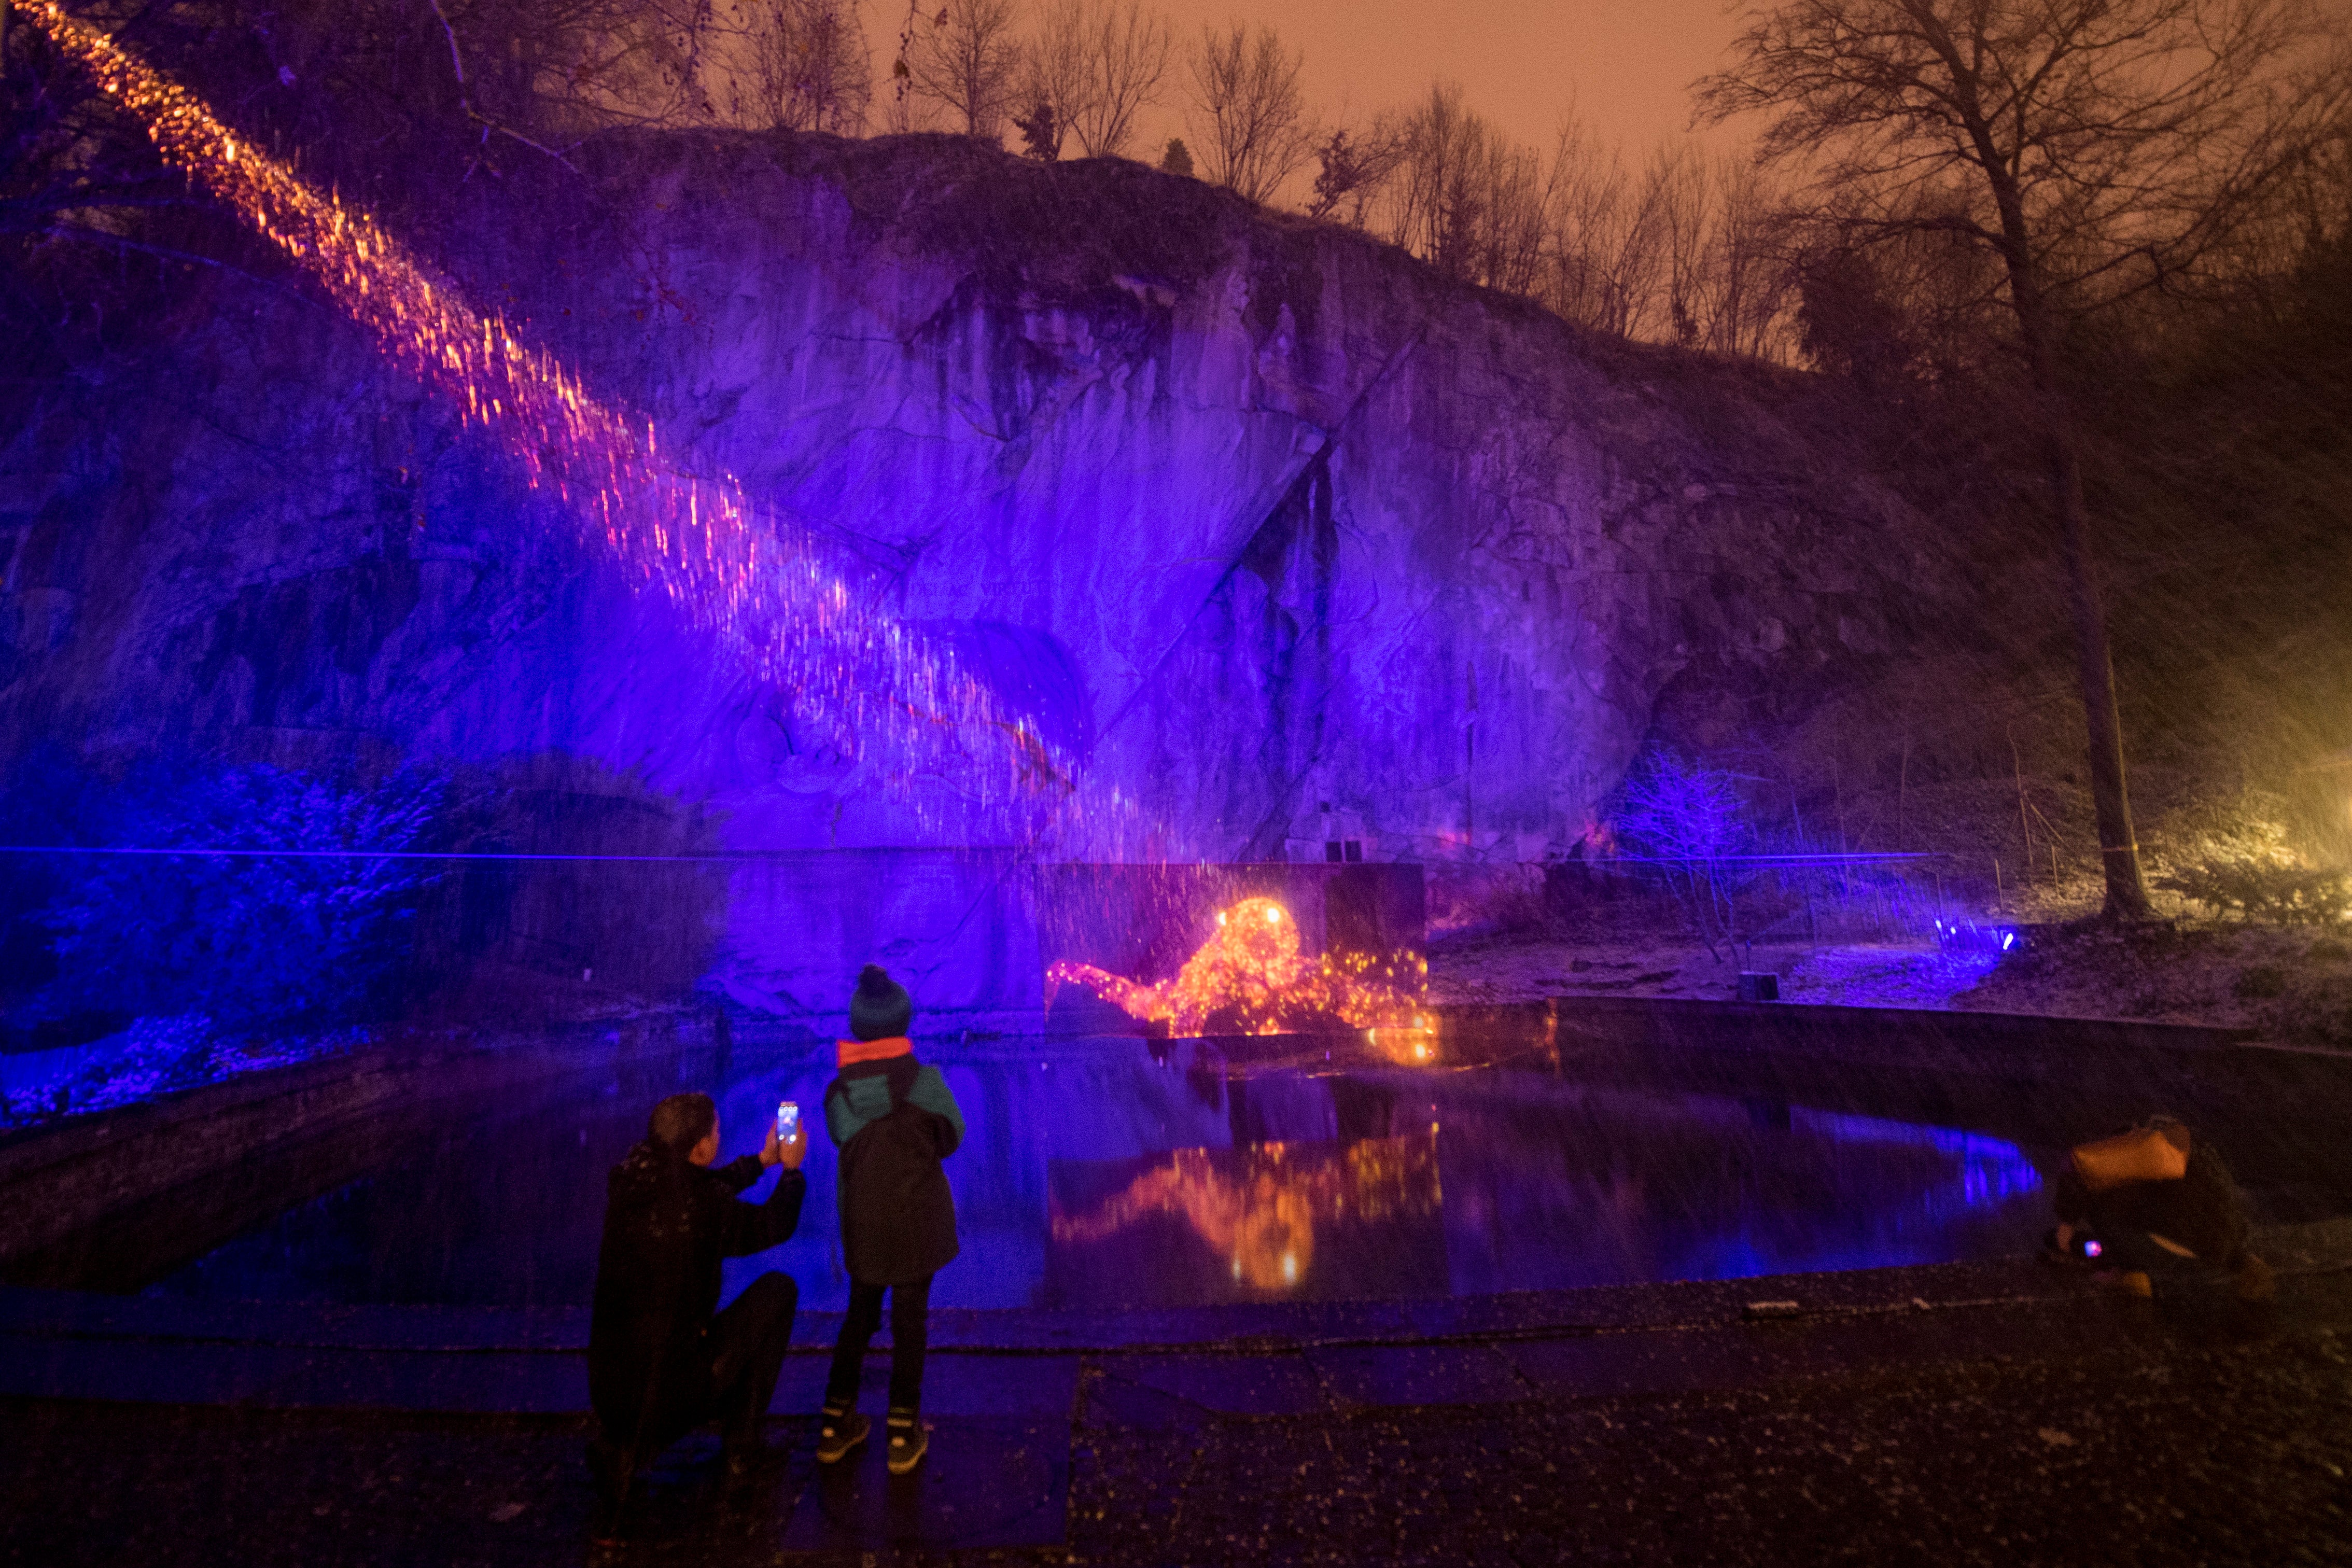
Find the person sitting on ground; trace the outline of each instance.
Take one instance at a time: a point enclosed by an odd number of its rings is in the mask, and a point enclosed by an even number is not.
[[[2217,1151],[2173,1117],[2159,1116],[2128,1131],[2072,1151],[2053,1194],[2058,1224],[2049,1238],[2053,1254],[2093,1260],[2129,1293],[2144,1298],[2153,1295],[2152,1271],[2214,1270],[2231,1276],[2241,1299],[2267,1301],[2276,1292],[2273,1272],[2248,1247],[2249,1225],[2239,1189]]]
[[[908,994],[876,964],[863,969],[850,1004],[851,1038],[837,1043],[838,1073],[823,1099],[827,1129],[840,1153],[840,1207],[844,1250],[852,1283],[848,1310],[837,1342],[824,1395],[817,1459],[835,1464],[867,1437],[870,1423],[856,1410],[863,1359],[880,1321],[886,1289],[891,1297],[892,1358],[887,1412],[887,1468],[895,1475],[911,1471],[927,1451],[928,1436],[919,1413],[931,1279],[959,1251],[953,1200],[940,1163],[965,1136],[965,1118],[938,1068],[916,1061],[908,1037],[913,1008]]]
[[[608,1503],[616,1505],[634,1469],[692,1428],[716,1417],[730,1474],[740,1474],[761,1451],[759,1431],[778,1382],[797,1305],[796,1282],[782,1272],[764,1272],[720,1312],[721,1258],[761,1252],[788,1239],[795,1230],[805,1194],[804,1133],[781,1142],[772,1121],[761,1153],[714,1167],[720,1134],[717,1107],[706,1093],[671,1095],[654,1107],[647,1135],[612,1170],[594,1291],[589,1352],[590,1395],[602,1427],[589,1452],[594,1479]],[[774,1191],[758,1205],[740,1199],[769,1166],[783,1166]]]

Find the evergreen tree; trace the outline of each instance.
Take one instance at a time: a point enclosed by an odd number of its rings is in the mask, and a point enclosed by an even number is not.
[[[1016,117],[1013,122],[1022,136],[1026,155],[1040,161],[1058,161],[1064,132],[1051,101],[1039,99],[1027,117]]]

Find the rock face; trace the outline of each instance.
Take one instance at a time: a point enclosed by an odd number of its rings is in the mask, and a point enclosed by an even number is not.
[[[1086,814],[1114,787],[1137,800],[1156,855],[1212,859],[1321,858],[1327,841],[1358,839],[1370,859],[1537,860],[1578,840],[1636,751],[1662,688],[1686,669],[1802,666],[1875,646],[1912,520],[1786,416],[1792,379],[1589,337],[1518,301],[1455,285],[1349,231],[1265,214],[1197,183],[1116,161],[1039,166],[952,139],[690,136],[611,138],[572,175],[462,196],[422,239],[473,293],[580,368],[592,388],[649,418],[693,468],[730,471],[826,540],[870,605],[943,638],[1082,770],[1081,810],[1044,846],[1052,854],[1101,852]],[[0,767],[47,745],[108,758],[170,746],[313,767],[388,758],[583,759],[699,812],[726,848],[786,850],[986,841],[992,830],[957,815],[952,779],[894,792],[875,770],[803,743],[794,693],[760,689],[583,546],[499,445],[385,368],[356,332],[293,290],[195,275],[177,328],[16,395],[0,453]]]

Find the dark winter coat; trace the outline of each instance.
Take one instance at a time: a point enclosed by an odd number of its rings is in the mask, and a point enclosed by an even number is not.
[[[937,1068],[917,1063],[905,1041],[844,1042],[844,1067],[826,1090],[824,1102],[828,1131],[840,1152],[840,1205],[845,1259],[854,1280],[867,1285],[912,1284],[928,1278],[956,1257],[959,1249],[953,1199],[940,1163],[960,1145],[965,1128],[962,1113]],[[862,1053],[880,1059],[853,1060]]]
[[[2111,1242],[2126,1232],[2158,1235],[2190,1250],[2200,1263],[2228,1269],[2238,1266],[2250,1238],[2249,1221],[2240,1188],[2221,1155],[2205,1138],[2192,1138],[2187,1128],[2169,1121],[2159,1124],[2166,1136],[2186,1153],[2186,1172],[2178,1179],[2130,1182],[2095,1193],[2070,1161],[2060,1175],[2053,1196],[2058,1218]]]
[[[711,1357],[704,1342],[720,1292],[722,1258],[754,1254],[788,1240],[796,1227],[807,1185],[800,1171],[781,1169],[776,1189],[757,1205],[738,1197],[763,1173],[759,1158],[746,1155],[724,1166],[700,1167],[648,1142],[637,1144],[609,1174],[607,1205],[594,1292],[589,1353],[591,1403],[610,1431],[633,1429],[648,1413],[648,1395],[658,1411],[697,1411],[710,1400]]]

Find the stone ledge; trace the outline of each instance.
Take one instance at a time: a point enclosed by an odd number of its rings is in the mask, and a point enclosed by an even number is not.
[[[208,1177],[383,1118],[407,1121],[453,1099],[499,1092],[612,1063],[603,1025],[519,1039],[480,1036],[413,1038],[286,1068],[266,1069],[134,1106],[75,1118],[0,1140],[0,1188],[10,1200],[0,1207],[0,1263],[23,1259],[124,1211]],[[634,1052],[675,1053],[678,1045],[646,1043]]]

